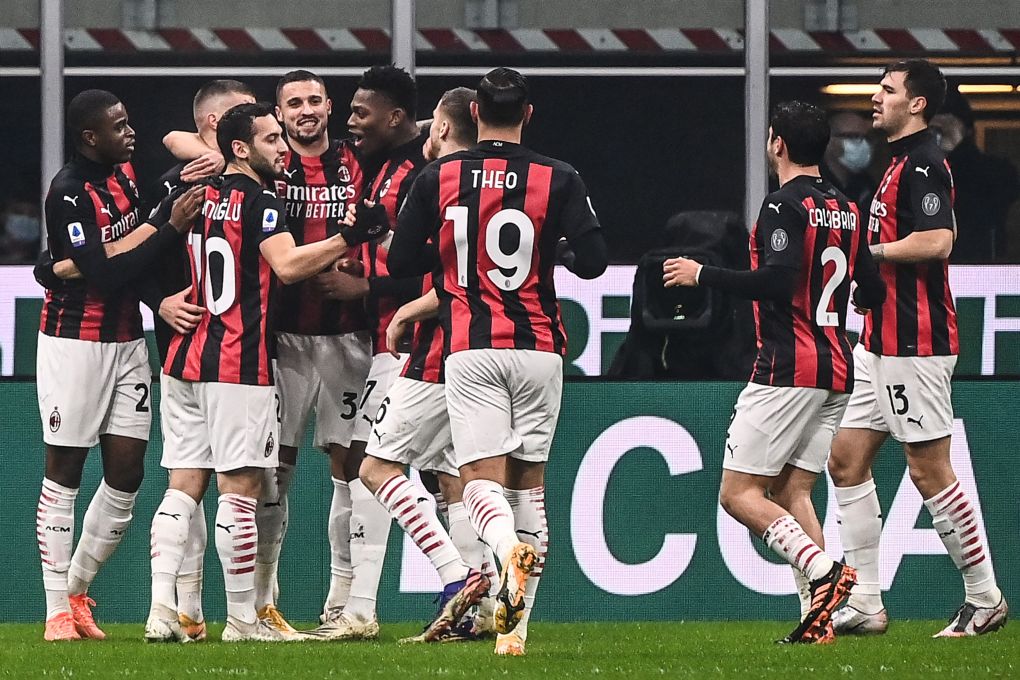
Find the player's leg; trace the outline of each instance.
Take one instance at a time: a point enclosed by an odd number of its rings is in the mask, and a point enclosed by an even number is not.
[[[801,526],[809,537],[821,548],[825,548],[823,531],[811,499],[811,494],[817,479],[817,474],[787,464],[770,488],[772,500],[787,510]],[[811,608],[810,580],[800,569],[791,565],[792,571],[800,602],[800,619],[804,620]]]
[[[322,624],[339,617],[349,596],[352,577],[350,543],[351,495],[349,485],[346,479],[345,464],[349,450],[337,444],[329,445],[331,480],[333,489],[329,511],[327,532],[330,551],[330,583],[323,611]]]
[[[881,446],[887,438],[889,427],[883,415],[880,388],[876,382],[878,377],[875,368],[877,358],[859,345],[854,350],[854,387],[839,429],[834,437],[828,462],[828,472],[833,482],[845,563],[857,569],[858,580],[845,607],[834,613],[833,622],[836,634],[881,634],[888,628],[888,617],[882,601],[879,566],[879,550],[882,528],[882,513],[871,468]]]
[[[208,538],[207,520],[203,502],[198,502],[196,509],[192,516],[182,561],[176,583],[178,621],[184,634],[194,641],[204,640],[207,634],[202,602],[204,571],[204,562]]]

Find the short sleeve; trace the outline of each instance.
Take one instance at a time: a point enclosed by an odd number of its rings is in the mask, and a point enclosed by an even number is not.
[[[253,202],[253,213],[247,218],[257,223],[257,242],[261,243],[272,236],[289,231],[286,225],[284,205],[283,201],[277,197],[274,192],[267,190],[262,190]]]
[[[590,231],[600,229],[600,224],[593,207],[586,187],[579,174],[571,168],[568,172],[561,227],[563,235],[570,241]]]
[[[759,266],[779,266],[799,270],[801,266],[805,225],[806,221],[804,215],[795,205],[770,195],[765,201],[759,214],[756,229],[758,246],[760,250],[760,258]]]
[[[908,208],[914,218],[912,226],[914,231],[921,231],[944,228],[953,229],[954,222],[953,207],[953,181],[949,168],[944,162],[921,160],[911,162],[904,168],[901,185],[906,184],[904,199],[909,202]]]

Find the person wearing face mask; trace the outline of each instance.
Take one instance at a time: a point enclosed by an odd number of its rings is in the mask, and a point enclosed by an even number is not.
[[[946,103],[933,119],[930,125],[953,170],[956,201],[954,206],[957,222],[958,236],[950,258],[950,263],[987,263],[1007,257],[1007,220],[1010,207],[1020,196],[1020,181],[1016,167],[1006,158],[990,155],[978,148],[973,135],[974,115],[968,102],[954,87],[947,95]]]
[[[838,188],[858,206],[862,214],[867,214],[872,197],[877,187],[876,183],[868,171],[874,154],[872,142],[867,137],[870,127],[868,121],[858,113],[843,111],[834,113],[830,118],[830,141],[820,167],[821,176]]]
[[[0,233],[0,262],[7,264],[27,263],[33,261],[39,248],[40,228],[40,221],[38,208],[34,206],[32,202],[21,198],[13,198],[0,215],[0,223],[3,227]]]

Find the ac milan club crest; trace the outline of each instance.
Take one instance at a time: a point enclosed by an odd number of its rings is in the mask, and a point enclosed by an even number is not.
[[[61,417],[57,407],[55,407],[49,417],[49,421],[48,422],[50,431],[54,433],[58,431],[60,427],[61,423]]]
[[[266,442],[265,453],[265,457],[267,458],[271,456],[273,452],[275,445],[274,438],[271,432],[268,437]]]

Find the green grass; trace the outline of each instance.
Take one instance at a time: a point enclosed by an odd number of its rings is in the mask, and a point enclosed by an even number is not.
[[[0,677],[23,678],[289,678],[500,678],[552,680],[583,677],[674,678],[769,677],[779,680],[812,676],[822,678],[926,678],[1020,677],[1020,625],[984,637],[958,640],[932,640],[929,636],[943,624],[936,622],[896,622],[885,637],[841,639],[829,646],[777,646],[772,641],[788,632],[789,624],[766,622],[691,623],[628,623],[532,624],[527,658],[494,658],[491,643],[397,646],[397,638],[418,632],[417,624],[384,625],[380,641],[351,643],[224,644],[213,641],[192,645],[147,645],[141,639],[142,625],[108,624],[106,642],[43,643],[40,625],[0,624]],[[218,637],[220,627],[213,627],[212,636]]]

